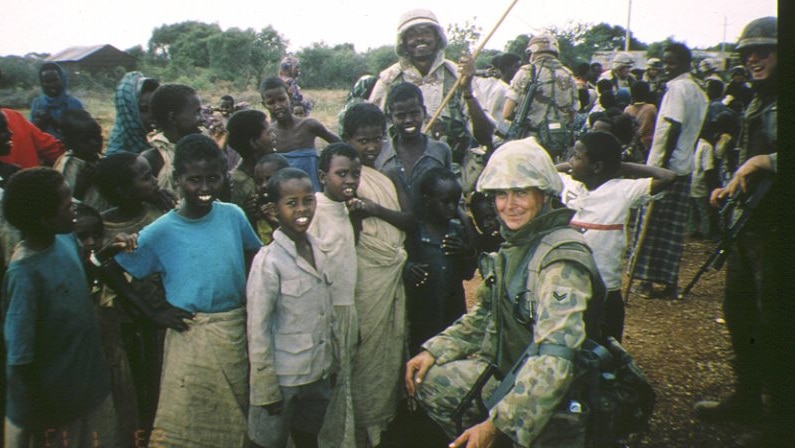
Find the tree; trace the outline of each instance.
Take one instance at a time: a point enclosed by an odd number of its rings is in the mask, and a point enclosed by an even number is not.
[[[525,51],[528,45],[530,39],[530,35],[526,34],[520,34],[514,39],[508,42],[505,47],[505,53],[512,53],[521,56],[523,62],[527,62],[527,57]]]
[[[450,60],[457,61],[461,55],[463,51],[473,52],[481,36],[482,28],[474,24],[476,17],[473,17],[472,21],[468,20],[462,25],[454,23],[448,25],[446,33],[448,44],[445,50],[445,57]]]
[[[311,47],[302,49],[296,56],[301,62],[302,81],[301,86],[307,88],[349,89],[358,78],[367,72],[368,68],[367,61],[360,55],[356,53],[353,44],[347,43],[330,47],[324,42],[313,43]]]
[[[363,56],[367,63],[369,73],[377,75],[382,71],[398,61],[398,57],[393,46],[387,45],[368,50]]]
[[[180,23],[162,26],[155,29],[148,44],[149,54],[157,61],[166,62],[175,65],[175,69],[183,69],[191,67],[209,67],[209,51],[207,43],[209,38],[222,32],[218,24],[208,24],[196,21],[186,21]]]

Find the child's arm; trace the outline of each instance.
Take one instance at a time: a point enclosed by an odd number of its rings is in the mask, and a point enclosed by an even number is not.
[[[73,197],[78,200],[82,201],[87,192],[92,185],[95,171],[95,167],[93,163],[83,163],[77,171],[75,178],[75,183],[73,191]]]
[[[173,306],[169,304],[165,308],[158,310],[153,309],[150,304],[139,296],[130,288],[129,284],[124,276],[124,269],[112,258],[110,258],[98,266],[98,272],[103,282],[115,291],[125,300],[141,312],[156,325],[160,327],[169,328],[179,331],[184,331],[188,329],[187,324],[182,319],[193,319],[193,315],[187,311]]]
[[[637,178],[650,177],[652,178],[650,195],[655,195],[667,188],[675,181],[676,175],[673,171],[655,166],[626,162],[622,162],[619,171],[620,176],[631,178]]]
[[[556,164],[555,167],[558,173],[567,173],[571,170],[571,166],[569,162],[561,162],[563,163]]]
[[[307,119],[315,136],[320,138],[324,140],[329,143],[339,142],[341,141],[340,137],[330,131],[319,121],[313,118],[307,118]]]
[[[254,258],[246,289],[247,325],[248,348],[251,367],[250,378],[250,406],[265,406],[271,416],[280,412],[283,399],[276,374],[275,367],[274,345],[272,331],[275,310],[281,285],[279,277],[273,270],[275,264],[267,262],[273,254],[269,252],[269,246],[259,252]]]

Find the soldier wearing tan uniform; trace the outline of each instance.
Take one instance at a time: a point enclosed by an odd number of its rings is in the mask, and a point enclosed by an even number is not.
[[[521,67],[512,80],[503,111],[503,117],[507,120],[516,120],[515,114],[519,109],[534,80],[538,83],[527,116],[529,135],[541,135],[542,127],[559,125],[570,129],[579,105],[577,86],[573,73],[558,60],[559,50],[557,39],[548,33],[532,37],[526,50],[530,55],[530,63]],[[563,152],[552,149],[542,137],[541,142],[550,153]],[[567,145],[572,145],[573,141],[570,137]]]
[[[589,250],[579,234],[568,229],[573,210],[553,207],[562,189],[562,184],[549,157],[533,138],[507,142],[494,153],[478,181],[477,190],[494,196],[502,233],[506,241],[497,254],[492,254],[493,270],[478,290],[478,302],[473,309],[441,333],[423,344],[423,351],[407,363],[406,384],[409,395],[418,399],[423,409],[455,440],[451,446],[488,446],[499,437],[506,437],[519,446],[544,446],[548,436],[566,437],[568,431],[544,431],[564,398],[573,379],[574,366],[569,355],[580,347],[586,336],[584,318],[588,302],[594,297],[601,297],[604,289]],[[488,363],[494,363],[502,376],[508,371],[530,343],[538,344],[539,354],[526,359],[517,376],[514,388],[494,406],[485,419],[472,408],[463,417],[464,433],[457,434],[451,414]],[[565,246],[569,256],[561,256],[561,246],[551,249],[539,264],[523,263],[543,248],[549,236],[570,231],[575,237]],[[505,285],[521,269],[527,269],[527,283],[535,285],[535,292],[509,297]],[[488,397],[499,383],[492,377],[483,389],[482,397]],[[554,446],[570,446],[569,442],[558,439]]]

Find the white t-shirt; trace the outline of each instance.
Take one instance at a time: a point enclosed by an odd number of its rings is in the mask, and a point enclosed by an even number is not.
[[[584,184],[574,180],[567,174],[559,173],[564,185],[561,197],[564,204],[576,212],[571,221],[572,226],[582,231],[586,242],[592,250],[597,267],[608,290],[615,290],[621,288],[621,265],[627,244],[624,229],[631,208],[636,208],[650,200],[652,178],[634,179],[611,179],[592,191],[587,190]]]
[[[691,177],[690,197],[699,198],[707,197],[709,193],[705,182],[704,173],[706,171],[715,169],[714,154],[713,147],[710,143],[703,139],[699,139],[695,151],[695,167]]]
[[[682,128],[676,145],[673,151],[667,168],[675,172],[678,176],[690,174],[694,167],[693,152],[707,112],[708,100],[704,93],[689,73],[685,73],[667,82],[667,90],[663,97],[657,117],[650,153],[647,161],[647,165],[663,167],[663,163],[665,140],[671,124],[668,119],[681,123]]]

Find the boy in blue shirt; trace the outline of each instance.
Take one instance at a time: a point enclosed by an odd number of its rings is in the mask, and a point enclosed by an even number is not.
[[[31,438],[35,446],[59,445],[80,447],[99,446],[117,446],[116,417],[110,392],[110,382],[104,363],[99,330],[77,240],[72,233],[74,217],[71,191],[61,174],[49,168],[31,168],[15,173],[7,183],[3,199],[3,211],[7,221],[21,232],[22,239],[15,249],[9,264],[4,283],[4,296],[7,302],[4,331],[7,353],[6,368],[8,383],[6,402],[6,424],[5,447],[27,447]]]
[[[159,401],[151,442],[198,444],[210,446],[241,446],[245,441],[248,400],[248,363],[245,328],[245,286],[248,261],[261,244],[241,209],[236,205],[215,201],[226,180],[226,159],[212,138],[194,133],[179,140],[175,148],[173,177],[183,195],[181,205],[141,230],[134,251],[118,254],[110,264],[117,275],[119,266],[138,280],[158,272],[161,276],[169,305],[193,315],[191,320],[172,323],[166,334]],[[128,294],[114,281],[110,286],[121,294]]]

